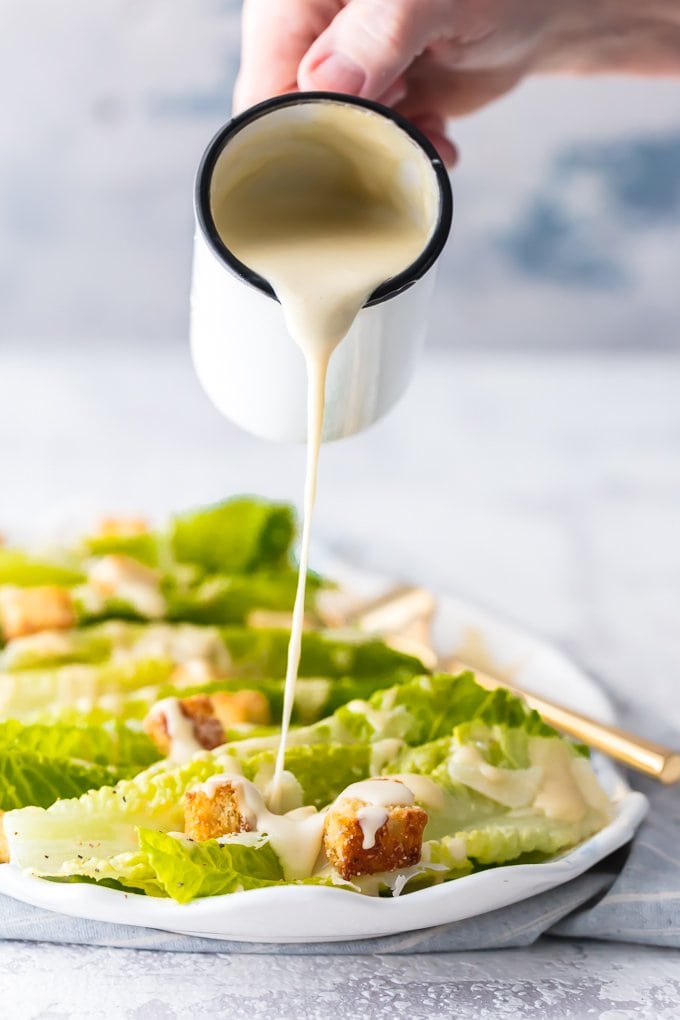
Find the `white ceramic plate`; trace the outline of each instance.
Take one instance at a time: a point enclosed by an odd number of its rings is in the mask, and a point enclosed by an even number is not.
[[[27,875],[10,865],[0,866],[0,892],[30,904],[76,917],[229,940],[279,943],[352,940],[394,934],[461,920],[531,897],[575,878],[631,839],[648,805],[643,795],[633,792],[605,759],[595,758],[596,769],[615,806],[615,819],[603,830],[573,850],[544,863],[498,867],[394,899],[378,899],[322,887],[280,887],[207,898],[186,905],[88,885],[58,884]],[[433,633],[439,653],[457,655],[488,671],[509,671],[520,685],[608,722],[614,718],[610,702],[589,677],[554,648],[480,610],[446,596],[439,597]],[[388,586],[384,580],[354,571],[325,557],[320,568],[355,590],[372,596]]]

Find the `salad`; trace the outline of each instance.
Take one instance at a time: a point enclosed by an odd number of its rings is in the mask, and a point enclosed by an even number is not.
[[[74,545],[40,557],[0,547],[0,859],[55,882],[94,882],[141,895],[171,897],[180,902],[288,883],[332,885],[354,894],[397,896],[508,862],[539,862],[587,838],[610,821],[611,806],[591,767],[587,750],[563,738],[509,691],[482,689],[469,671],[455,676],[430,671],[421,660],[375,637],[323,626],[322,597],[330,582],[311,576],[300,673],[282,786],[275,806],[271,794],[282,706],[288,636],[287,623],[295,590],[294,515],[288,506],[241,498],[175,518],[165,530],[153,531],[141,520],[109,520]]]

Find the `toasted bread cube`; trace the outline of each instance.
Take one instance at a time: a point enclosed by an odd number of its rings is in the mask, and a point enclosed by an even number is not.
[[[240,806],[240,800],[235,786],[227,780],[216,786],[210,787],[209,792],[200,787],[185,793],[185,835],[194,840],[201,841],[218,838],[227,834],[250,831],[250,825]]]
[[[328,811],[324,826],[324,849],[331,864],[345,880],[361,875],[393,870],[417,864],[421,857],[423,832],[428,819],[427,813],[418,806],[395,806],[387,808],[377,808],[359,799],[341,797]],[[370,826],[362,825],[367,812],[374,812]]]
[[[0,624],[4,637],[8,640],[46,630],[66,629],[72,627],[76,621],[71,594],[68,589],[55,586],[38,586],[27,588],[0,588]]]
[[[210,696],[213,712],[220,721],[225,729],[238,724],[249,723],[264,725],[270,722],[270,708],[268,699],[261,691],[251,690],[243,690],[235,692],[218,692]]]
[[[152,709],[143,720],[143,729],[151,739],[164,757],[169,756],[171,749],[171,740],[166,717],[164,713],[160,711],[155,711]]]
[[[148,521],[144,518],[137,516],[107,516],[100,519],[94,537],[105,538],[127,538],[147,534],[150,530]]]
[[[211,750],[225,742],[225,734],[222,724],[213,714],[210,696],[200,694],[177,700],[177,706],[182,716],[191,721],[194,738],[199,746],[207,750]],[[144,729],[164,755],[169,755],[172,750],[172,736],[166,715],[159,704],[158,709],[152,708],[144,721]]]
[[[204,749],[211,750],[226,742],[226,729],[238,723],[265,723],[269,721],[269,704],[262,692],[245,690],[234,693],[220,692],[213,695],[197,694],[177,701],[182,716],[191,721],[195,740]],[[172,749],[172,741],[167,719],[164,712],[152,709],[145,719],[144,728],[163,754],[169,755]]]

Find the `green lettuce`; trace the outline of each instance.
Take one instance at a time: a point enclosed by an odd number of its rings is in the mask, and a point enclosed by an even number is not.
[[[0,723],[0,752],[35,752],[50,758],[74,758],[105,766],[135,767],[138,772],[158,759],[159,754],[154,744],[146,734],[117,720],[88,725],[67,722],[39,723],[25,725],[14,719]]]
[[[257,688],[269,699],[273,720],[281,717],[289,633],[279,628],[214,627],[185,624],[109,622],[57,635],[34,635],[11,642],[0,655],[0,718],[14,717],[26,722],[37,720],[49,712],[64,712],[77,704],[83,712],[97,710],[131,719],[142,718],[154,702],[168,696]],[[300,678],[296,694],[294,721],[308,724],[351,698],[368,697],[377,689],[405,681],[424,670],[418,659],[390,648],[379,640],[351,634],[338,638],[308,630],[303,636]],[[175,665],[187,657],[205,659],[221,678],[202,684],[191,683],[186,676],[181,683],[173,676]]]
[[[348,785],[366,778],[371,774],[371,749],[366,745],[353,745],[349,746],[326,744],[293,746],[287,749],[285,767],[296,779],[301,786],[304,804],[313,805],[319,809],[332,802]],[[274,772],[275,752],[274,748],[252,753],[241,752],[238,746],[231,746],[232,752],[242,761],[244,774],[252,780],[258,779],[258,785]]]
[[[548,818],[542,814],[530,814],[519,816],[508,814],[488,821],[486,825],[476,828],[462,829],[453,837],[463,842],[468,857],[475,863],[481,865],[499,865],[529,854],[538,854],[544,857],[552,856],[559,851],[575,845],[602,827],[603,819],[588,815],[583,821],[572,823]]]
[[[21,587],[28,587],[46,585],[52,585],[69,587],[82,583],[85,579],[83,574],[78,567],[72,565],[34,559],[18,549],[1,547],[0,552],[0,585],[11,585]]]
[[[344,632],[339,636],[329,632],[305,631],[303,635],[299,675],[303,677],[344,678],[379,680],[383,684],[391,679],[392,685],[426,672],[420,659],[392,648],[380,639],[366,636],[360,632]],[[248,676],[281,677],[285,676],[290,630],[282,628],[247,628],[227,627],[220,630],[231,660],[234,673],[242,677]],[[343,693],[341,689],[337,696],[342,697]]]
[[[234,761],[228,756],[216,752],[199,756],[182,766],[169,768],[167,763],[158,763],[131,779],[90,791],[77,799],[59,800],[48,808],[28,807],[8,813],[4,820],[4,830],[10,844],[12,862],[41,874],[56,875],[89,874],[93,866],[84,862],[106,860],[120,854],[138,852],[137,827],[151,828],[163,831],[182,831],[184,823],[183,795],[188,788],[232,767]],[[109,874],[102,877],[113,878],[118,876]]]
[[[290,563],[291,545],[295,531],[295,517],[291,507],[284,504],[269,503],[258,499],[238,497],[219,504],[175,517],[171,525],[170,544],[177,561],[196,563],[208,573],[238,574],[271,568],[277,569]]]
[[[150,532],[132,535],[98,535],[85,537],[85,548],[87,553],[92,556],[119,555],[127,556],[151,567],[158,567],[166,563],[167,539],[162,534]]]
[[[429,815],[422,859],[414,868],[358,880],[356,886],[366,892],[395,894],[456,878],[473,870],[514,860],[538,860],[574,845],[602,827],[610,817],[608,803],[585,757],[516,698],[504,691],[486,692],[467,674],[420,676],[341,708],[319,722],[291,732],[285,764],[302,802],[322,809],[352,783],[374,774],[420,774],[437,784],[423,803]],[[54,878],[79,877],[114,882],[152,894],[191,898],[245,886],[241,878],[241,864],[213,846],[206,851],[166,834],[184,830],[182,799],[187,789],[217,773],[240,771],[263,791],[271,780],[279,734],[239,740],[179,766],[168,761],[159,762],[132,779],[88,793],[77,800],[60,801],[45,810],[29,808],[8,813],[5,824],[13,862]],[[257,882],[281,881],[278,875],[253,871],[250,876]],[[563,777],[563,796],[555,797],[554,782]],[[544,785],[544,767],[552,770],[552,780]],[[186,867],[188,889],[179,885]],[[137,829],[146,830],[137,843]],[[326,882],[328,874],[313,879]]]
[[[45,807],[60,799],[77,797],[89,790],[112,784],[124,777],[133,775],[159,758],[158,751],[146,735],[117,722],[86,726],[58,723],[25,726],[14,720],[0,724],[0,809],[7,811],[30,805]]]
[[[235,835],[223,841],[211,840],[198,843],[168,835],[161,832],[139,828],[139,848],[146,854],[150,866],[166,894],[180,903],[186,903],[196,898],[277,885],[283,881],[283,872],[278,858],[266,837],[247,834]]]
[[[31,805],[44,808],[63,798],[77,797],[89,790],[115,782],[121,774],[121,769],[81,761],[66,757],[50,757],[35,751],[18,750],[12,751],[0,750],[0,810],[9,811]]]
[[[348,740],[373,740],[396,736],[410,745],[421,745],[451,734],[455,727],[472,719],[489,724],[500,722],[511,727],[518,727],[537,735],[556,736],[556,731],[543,722],[537,712],[529,709],[523,701],[504,689],[489,691],[477,684],[473,673],[465,672],[455,676],[441,674],[419,677],[400,686],[377,692],[365,703],[353,702],[338,709],[330,726],[345,733]]]
[[[42,633],[14,639],[0,653],[0,670],[10,672],[28,669],[50,669],[69,664],[94,664],[103,662],[109,658],[113,647],[111,639],[106,635],[93,629],[72,629],[67,631]]]
[[[244,623],[255,610],[291,612],[294,601],[298,575],[293,568],[238,574],[212,574],[194,587],[188,588],[182,585],[175,585],[171,578],[165,582],[164,592],[167,607],[166,618],[174,622],[184,621],[197,624],[219,624]],[[312,607],[320,583],[318,579],[310,575],[307,588],[307,606]]]
[[[73,664],[54,669],[26,669],[21,671],[0,673],[0,718],[20,720],[26,722],[34,721],[49,712],[54,713],[77,706],[80,711],[91,711],[98,708],[104,708],[113,714],[121,714],[128,695],[143,688],[155,688],[168,680],[174,670],[174,663],[166,659],[131,659],[118,661],[110,661],[99,665]]]
[[[240,574],[262,569],[276,569],[290,564],[290,552],[295,530],[295,519],[292,507],[251,497],[238,497],[215,505],[190,511],[175,517],[167,530],[133,535],[88,535],[83,545],[89,555],[123,554],[153,567],[172,568],[173,564],[195,564],[201,573]]]

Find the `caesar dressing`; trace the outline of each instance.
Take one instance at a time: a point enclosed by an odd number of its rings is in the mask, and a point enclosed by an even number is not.
[[[448,771],[452,780],[463,784],[507,808],[514,809],[529,806],[537,795],[543,776],[542,768],[534,766],[524,769],[504,768],[491,765],[485,759],[477,747],[469,745],[456,747],[448,761]]]
[[[572,765],[575,760],[574,754],[567,745],[555,740],[534,737],[529,740],[529,754],[532,765],[539,768],[541,772],[540,785],[532,805],[543,812],[547,818],[573,823],[580,822],[586,814],[588,805],[572,769]]]
[[[582,823],[590,811],[605,819],[609,817],[610,805],[607,796],[600,786],[589,761],[576,755],[569,745],[556,738],[531,736],[527,744],[529,767],[520,769],[499,767],[488,764],[477,747],[466,745],[456,748],[449,759],[448,766],[449,775],[454,782],[460,783],[512,810],[525,809],[541,813],[551,820],[573,824]],[[411,777],[403,777],[411,784]]]
[[[415,800],[414,793],[406,784],[397,778],[379,777],[378,778],[365,780],[352,784],[345,789],[338,799],[357,799],[368,805],[385,808],[399,806],[412,806]]]
[[[188,760],[196,753],[204,749],[195,736],[192,720],[183,713],[179,699],[175,697],[168,697],[157,702],[154,706],[151,714],[155,717],[160,716],[164,718],[168,736],[170,740],[170,760],[178,762],[184,762]]]
[[[254,784],[236,773],[225,773],[211,777],[197,788],[212,798],[220,786],[229,785],[234,789],[239,811],[251,832],[268,834],[269,840],[281,863],[286,880],[292,881],[310,876],[313,872],[321,850],[325,817],[325,812],[301,812],[299,808],[288,814],[281,814],[269,811],[262,794]]]
[[[391,777],[405,784],[413,794],[415,799],[419,805],[438,811],[444,810],[445,802],[444,791],[440,785],[427,776],[409,773],[407,774],[396,774]]]
[[[322,440],[327,370],[332,353],[348,332],[366,300],[379,285],[407,268],[423,251],[433,231],[436,211],[433,171],[423,153],[418,173],[413,174],[415,143],[390,120],[355,106],[332,102],[312,104],[307,118],[293,124],[273,122],[265,143],[249,150],[245,142],[228,168],[218,168],[211,206],[217,232],[233,254],[272,285],[282,306],[288,330],[305,358],[307,373],[307,456],[298,586],[293,611],[285,687],[281,735],[272,789],[273,807],[277,804],[300,658],[310,540],[320,445]],[[402,172],[408,163],[410,176]]]
[[[263,792],[255,783],[245,779],[238,765],[233,771],[227,771],[210,777],[195,788],[212,800],[221,787],[227,785],[232,788],[239,813],[247,830],[256,834],[266,834],[281,863],[286,880],[307,878],[327,863],[321,855],[325,822],[329,810],[345,801],[360,801],[362,805],[356,814],[363,834],[363,849],[372,849],[375,845],[377,832],[389,818],[389,808],[412,806],[415,801],[414,793],[403,780],[419,780],[424,777],[378,778],[361,781],[347,787],[330,807],[319,811],[312,806],[298,806],[284,812],[271,809],[271,786]],[[284,780],[291,774],[284,772]]]
[[[389,817],[389,812],[385,808],[375,805],[368,805],[357,812],[357,816],[363,836],[362,845],[362,849],[372,849],[375,845],[377,832],[387,821]]]

